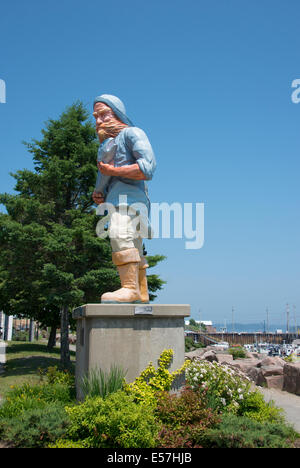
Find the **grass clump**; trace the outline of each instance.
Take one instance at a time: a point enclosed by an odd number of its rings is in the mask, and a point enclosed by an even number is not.
[[[124,381],[126,373],[121,367],[117,366],[111,366],[110,371],[107,372],[99,368],[92,369],[88,374],[82,377],[81,384],[81,389],[83,393],[84,397],[93,397],[100,396],[105,399],[109,394],[113,393],[122,388]]]

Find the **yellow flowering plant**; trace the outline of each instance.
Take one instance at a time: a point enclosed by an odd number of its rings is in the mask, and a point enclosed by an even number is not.
[[[171,373],[168,369],[170,366],[174,353],[172,349],[167,349],[162,352],[158,361],[158,369],[155,368],[152,362],[147,366],[135,380],[134,382],[128,384],[124,382],[124,389],[126,393],[134,395],[136,401],[148,404],[156,404],[156,395],[161,392],[168,391],[171,389],[172,384],[176,378],[183,374],[187,364],[186,362],[177,370]]]

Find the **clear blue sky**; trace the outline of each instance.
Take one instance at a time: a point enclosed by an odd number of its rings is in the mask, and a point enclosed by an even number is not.
[[[266,319],[265,309],[269,307],[269,322],[285,322],[285,304],[290,303],[292,321],[294,303],[300,325],[300,257],[299,184],[300,106],[291,102],[292,81],[300,77],[299,56],[300,44],[299,27],[300,5],[298,0],[281,1],[277,0],[198,0],[104,1],[88,0],[84,2],[65,0],[47,2],[18,0],[1,4],[0,53],[0,78],[6,81],[7,103],[0,105],[1,192],[14,193],[14,179],[8,174],[24,168],[32,169],[31,157],[21,142],[40,137],[45,120],[59,116],[65,107],[80,99],[92,110],[93,96],[104,93],[115,94],[124,101],[129,117],[148,134],[156,154],[158,164],[155,176],[149,187],[152,202],[205,203],[205,243],[201,250],[185,250],[185,239],[156,239],[146,243],[149,254],[164,253],[169,258],[155,269],[168,283],[155,302],[191,304],[192,317],[207,320],[231,322],[233,305],[235,322],[257,322]]]

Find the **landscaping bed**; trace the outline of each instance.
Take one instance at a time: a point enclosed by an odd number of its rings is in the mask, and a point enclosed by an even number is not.
[[[20,372],[23,381],[17,382],[5,393],[5,398],[0,410],[0,439],[3,447],[64,448],[264,448],[298,447],[299,443],[299,434],[285,422],[281,410],[271,402],[266,403],[260,393],[252,390],[249,381],[234,373],[230,367],[216,362],[187,360],[182,368],[171,374],[168,369],[172,359],[173,350],[165,350],[160,357],[158,369],[150,364],[133,383],[127,384],[116,373],[86,376],[84,400],[78,403],[75,399],[74,372],[60,369],[56,364],[38,372],[30,367],[30,381],[23,380],[26,371]],[[170,393],[173,380],[184,371],[187,385],[177,393]],[[8,358],[7,377],[12,378],[15,367],[10,365]],[[52,355],[44,358],[58,361],[58,356]],[[36,357],[31,348],[29,360]],[[12,360],[20,359],[16,355]],[[23,354],[21,359],[28,359]]]

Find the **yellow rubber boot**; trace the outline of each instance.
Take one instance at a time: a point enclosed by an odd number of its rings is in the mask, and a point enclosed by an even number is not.
[[[101,297],[101,303],[141,303],[141,297],[139,285],[139,270],[140,258],[138,250],[139,249],[133,248],[113,253],[112,258],[113,262],[117,267],[121,283],[121,288],[113,292],[104,293]]]
[[[141,257],[141,260],[139,266],[139,285],[141,298],[141,302],[144,303],[149,303],[149,299],[148,286],[147,281],[146,270],[149,266],[147,262],[145,257]]]

